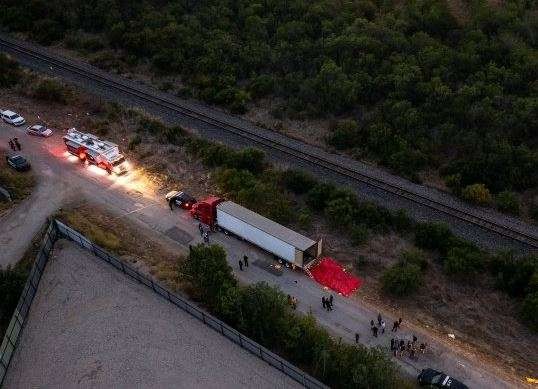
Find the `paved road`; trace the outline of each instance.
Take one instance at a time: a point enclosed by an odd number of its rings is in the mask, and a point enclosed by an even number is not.
[[[40,179],[40,186],[37,193],[21,205],[21,209],[10,213],[0,220],[0,238],[2,243],[0,266],[15,263],[20,257],[47,213],[67,199],[79,197],[88,198],[122,214],[129,221],[147,227],[161,239],[177,245],[179,250],[184,250],[186,245],[200,241],[196,222],[183,212],[171,212],[160,195],[139,184],[140,180],[130,176],[115,178],[107,175],[98,169],[88,168],[75,161],[71,162],[65,152],[60,135],[44,140],[26,136],[22,130],[0,125],[0,148],[5,146],[9,137],[17,136],[22,140],[24,154],[29,156]],[[320,296],[327,293],[316,283],[301,273],[288,271],[280,277],[255,264],[268,262],[268,256],[246,243],[222,234],[211,235],[211,241],[221,244],[227,249],[230,263],[241,281],[247,283],[262,281],[278,286],[286,293],[296,296],[299,300],[299,310],[304,312],[310,307],[322,325],[347,342],[354,342],[354,331],[361,333],[361,342],[370,346],[379,345],[387,348],[390,339],[388,334],[375,339],[369,335],[369,321],[377,317],[377,312],[356,301],[336,296],[334,312],[328,313],[320,308]],[[429,353],[416,362],[405,358],[397,361],[406,372],[415,375],[422,368],[427,366],[440,369],[463,380],[472,388],[508,388],[518,386],[504,381],[470,357],[460,355],[426,335],[416,332],[420,340],[425,341],[430,345]],[[252,263],[248,271],[238,272],[236,260],[247,252]],[[413,335],[404,325],[404,329],[399,335],[409,338]],[[385,317],[386,323],[392,323],[395,318]],[[9,250],[3,250],[7,243]]]
[[[106,73],[78,60],[72,60],[86,69],[97,72],[118,82],[133,85],[151,94],[175,101],[223,121],[247,128],[270,139],[274,139],[323,156],[331,160],[344,164],[368,175],[378,177],[429,197],[496,221],[502,224],[523,230],[534,236],[538,236],[538,227],[525,224],[520,220],[491,210],[474,207],[460,201],[447,193],[410,182],[400,177],[392,175],[381,169],[340,155],[335,155],[308,144],[289,138],[284,135],[258,127],[239,118],[201,104],[197,102],[180,100],[176,97],[118,76]],[[527,252],[529,247],[491,232],[399,197],[343,177],[321,167],[304,162],[272,149],[264,149],[273,162],[285,167],[302,168],[324,180],[329,180],[351,187],[361,199],[372,201],[390,209],[406,209],[417,221],[439,221],[447,223],[457,235],[464,237],[486,248],[501,249],[511,248],[518,251]],[[178,113],[117,90],[110,90],[110,88],[65,70],[25,55],[7,50],[25,66],[53,76],[59,77],[105,99],[132,106],[139,107],[171,124],[178,124],[191,129],[207,139],[217,140],[234,147],[240,148],[253,145],[252,142],[207,124],[179,114]],[[24,42],[20,42],[36,50],[51,54],[51,49],[47,49]]]

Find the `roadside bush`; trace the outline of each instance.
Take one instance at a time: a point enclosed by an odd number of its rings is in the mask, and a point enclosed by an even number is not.
[[[401,297],[413,294],[422,285],[422,276],[420,267],[414,264],[406,262],[399,262],[386,270],[382,277],[383,290],[390,294]]]
[[[464,199],[470,202],[480,205],[487,205],[491,204],[492,200],[491,194],[488,188],[483,184],[478,183],[476,184],[468,185],[462,190],[461,194]]]
[[[128,145],[128,149],[130,150],[134,150],[137,146],[141,144],[142,140],[141,136],[138,134],[137,134],[129,141]]]
[[[454,242],[454,236],[446,224],[440,223],[417,223],[415,230],[415,242],[417,246],[426,249],[435,250],[439,250],[442,254],[446,254]]]
[[[323,211],[331,200],[336,189],[334,185],[327,183],[318,183],[307,192],[306,197],[306,203],[312,208],[317,211]]]
[[[13,59],[9,56],[3,53],[0,53],[0,87],[4,88],[11,87],[17,84],[22,79],[23,73],[18,63]]]
[[[401,233],[405,232],[410,231],[413,226],[413,220],[409,216],[406,210],[400,209],[393,213],[391,219],[391,223],[393,227],[396,231]]]
[[[235,168],[241,170],[245,170],[249,171],[254,174],[259,174],[264,171],[265,165],[265,155],[263,151],[257,149],[251,148],[247,148],[240,151],[231,153],[231,159],[229,167]]]
[[[538,285],[533,285],[533,282],[538,282],[538,256],[530,256],[522,258],[518,258],[511,252],[501,252],[494,256],[490,263],[490,271],[496,280],[496,286],[510,295],[514,297],[521,297],[528,293],[533,293]]]
[[[359,246],[363,244],[368,240],[369,236],[369,232],[367,228],[362,225],[356,225],[352,227],[351,228],[351,234],[350,232],[351,243],[355,246]]]
[[[521,317],[533,331],[538,332],[538,292],[534,292],[526,296],[522,303],[521,312]]]
[[[312,226],[312,216],[311,212],[307,209],[303,209],[299,212],[297,221],[300,228],[304,230],[309,230]]]
[[[427,269],[428,265],[428,261],[425,254],[422,250],[416,249],[412,249],[405,251],[401,254],[401,258],[403,262],[412,264],[416,265],[423,271]]]
[[[203,244],[199,244],[191,247],[189,255],[187,259],[180,263],[178,270],[181,276],[190,282],[194,287],[198,298],[212,309],[218,312],[226,312],[231,308],[225,303],[230,302],[226,299],[222,300],[221,297],[225,296],[229,296],[230,290],[237,286],[237,282],[233,275],[232,270],[226,259],[226,253],[222,247],[217,245],[213,245],[207,246]]]
[[[251,80],[248,87],[251,94],[254,99],[258,98],[263,97],[272,93],[274,88],[274,78],[270,75],[262,74]]]
[[[307,193],[311,189],[316,185],[317,181],[309,174],[303,171],[297,170],[288,170],[282,173],[283,182],[286,188],[294,193],[299,195]]]
[[[449,251],[443,265],[445,272],[451,275],[471,278],[484,268],[484,254],[480,251],[475,249],[463,247],[452,247]]]
[[[165,131],[162,133],[160,137],[163,142],[167,142],[175,145],[179,145],[182,144],[185,134],[185,133],[184,129],[179,126],[176,126],[172,127],[167,127]]]
[[[0,338],[2,338],[6,328],[7,328],[12,315],[15,309],[21,294],[28,274],[20,269],[14,268],[8,266],[8,267],[4,269],[0,268],[0,296],[3,296],[0,300]]]
[[[55,79],[46,78],[36,82],[31,88],[30,93],[31,97],[41,100],[51,102],[66,104],[72,99],[73,93],[70,88]]]
[[[328,144],[334,147],[339,150],[349,149],[354,147],[358,139],[359,128],[358,123],[354,120],[343,120],[338,122],[337,122],[335,126],[331,129],[331,133],[326,140]]]
[[[373,203],[369,202],[362,202],[358,204],[356,209],[354,213],[354,217],[357,222],[366,226],[376,231],[386,231],[391,223],[391,213],[386,209],[380,207]]]
[[[495,201],[497,207],[500,211],[510,213],[514,215],[520,215],[520,203],[516,193],[509,191],[504,191],[499,193],[496,197]]]
[[[345,229],[349,229],[355,220],[355,212],[357,208],[357,203],[355,199],[351,198],[346,198],[342,197],[329,201],[325,208],[325,215],[327,220],[334,228]]]

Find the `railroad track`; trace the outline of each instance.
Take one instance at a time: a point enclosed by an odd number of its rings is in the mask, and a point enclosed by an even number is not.
[[[538,250],[538,237],[521,230],[515,229],[479,215],[431,198],[403,187],[363,173],[330,160],[322,156],[314,154],[277,140],[272,139],[248,129],[210,116],[193,108],[188,107],[170,99],[154,95],[138,87],[117,81],[106,75],[91,71],[78,64],[64,58],[59,59],[25,46],[0,37],[0,47],[6,48],[10,51],[24,55],[77,75],[106,87],[114,89],[144,101],[149,102],[179,114],[229,132],[269,149],[277,150],[294,158],[325,169],[412,202],[450,216],[483,229],[524,244]]]

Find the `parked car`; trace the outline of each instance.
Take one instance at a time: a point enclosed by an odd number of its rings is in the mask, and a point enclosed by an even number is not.
[[[18,114],[14,112],[9,110],[4,110],[6,111],[1,111],[1,116],[3,121],[9,124],[15,125],[16,126],[20,126],[26,123],[24,118]]]
[[[14,155],[12,156],[6,156],[6,160],[8,165],[17,171],[26,171],[30,170],[31,166],[30,164],[23,156],[19,155]]]
[[[419,385],[423,386],[427,386],[433,388],[465,389],[469,389],[466,385],[454,378],[441,372],[429,368],[427,369],[423,369],[417,378]]]
[[[179,207],[185,209],[191,209],[194,203],[196,203],[196,199],[190,195],[184,192],[180,191],[171,191],[165,195],[167,202],[173,201],[174,204]]]
[[[36,125],[31,126],[27,127],[27,132],[29,135],[33,135],[43,137],[48,137],[52,136],[53,132],[51,129],[43,125],[36,124]]]

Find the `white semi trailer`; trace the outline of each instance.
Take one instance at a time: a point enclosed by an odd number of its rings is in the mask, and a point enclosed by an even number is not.
[[[228,231],[241,238],[288,262],[293,265],[303,268],[311,261],[315,259],[321,254],[322,246],[322,240],[315,241],[258,214],[231,201],[225,201],[221,202],[216,202],[216,221],[217,227],[223,230]]]

